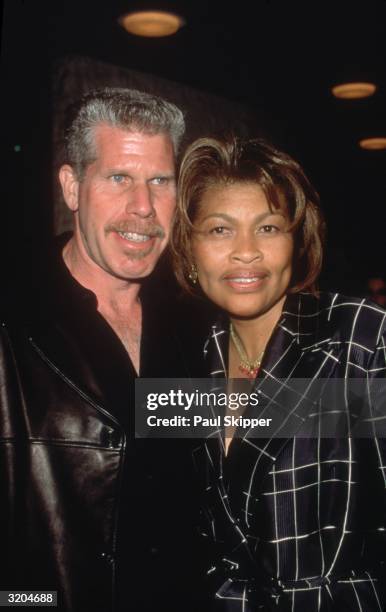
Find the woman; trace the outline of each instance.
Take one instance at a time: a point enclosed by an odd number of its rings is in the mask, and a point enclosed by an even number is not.
[[[219,442],[210,439],[195,457],[205,478],[206,512],[217,556],[208,572],[217,588],[216,601],[219,609],[244,612],[262,610],[302,612],[325,611],[354,612],[379,612],[386,607],[386,512],[385,489],[386,443],[374,435],[363,440],[347,436],[323,436],[322,430],[335,414],[344,421],[351,418],[348,382],[355,378],[368,395],[372,418],[379,407],[373,380],[386,377],[385,311],[366,300],[347,298],[337,294],[317,294],[315,284],[321,267],[324,224],[318,206],[318,197],[297,162],[262,141],[217,140],[205,138],[192,143],[183,158],[180,174],[180,195],[173,241],[177,275],[184,288],[197,288],[220,308],[219,320],[214,324],[204,352],[208,370],[214,377],[247,378],[271,405],[274,401],[283,412],[283,424],[292,419],[291,434],[286,436],[283,429],[262,439],[227,430]],[[343,379],[339,402],[328,411],[322,400],[279,402],[283,389],[290,390],[298,379],[306,379],[308,398],[322,380]],[[295,438],[308,430],[311,422],[317,435]]]

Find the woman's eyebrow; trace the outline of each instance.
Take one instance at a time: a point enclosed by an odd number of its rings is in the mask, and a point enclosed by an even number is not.
[[[226,213],[216,212],[204,216],[198,221],[203,222],[209,219],[214,218],[224,219],[224,220],[232,223],[238,221],[238,217],[233,216]],[[284,214],[279,211],[267,211],[262,213],[254,218],[254,222],[260,222],[266,218],[272,216],[276,216],[278,215],[284,218]]]

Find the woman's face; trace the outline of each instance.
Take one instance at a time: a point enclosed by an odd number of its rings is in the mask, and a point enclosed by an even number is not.
[[[292,269],[293,235],[287,231],[288,223],[286,217],[279,211],[271,212],[263,190],[258,185],[251,183],[236,183],[231,185],[221,185],[209,188],[202,197],[194,226],[196,230],[193,235],[192,244],[193,257],[198,271],[198,280],[203,291],[213,302],[233,316],[253,318],[281,308],[290,283]]]

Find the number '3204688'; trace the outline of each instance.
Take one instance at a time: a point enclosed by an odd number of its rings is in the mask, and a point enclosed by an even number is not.
[[[9,591],[8,595],[7,600],[9,604],[41,604],[54,603],[54,597],[53,593],[41,592],[18,592],[14,593]]]

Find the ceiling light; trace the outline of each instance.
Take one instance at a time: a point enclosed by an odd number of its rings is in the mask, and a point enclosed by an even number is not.
[[[152,37],[160,37],[172,35],[178,31],[186,22],[181,17],[172,13],[161,11],[139,11],[126,14],[119,18],[119,22],[128,32],[139,36]]]
[[[349,99],[356,99],[361,98],[368,97],[374,94],[377,88],[374,84],[366,82],[351,82],[353,83],[348,83],[337,85],[332,88],[332,92],[334,96],[338,98]]]
[[[369,150],[379,150],[386,149],[386,137],[374,137],[372,138],[368,138],[360,140],[359,145],[361,148]]]

